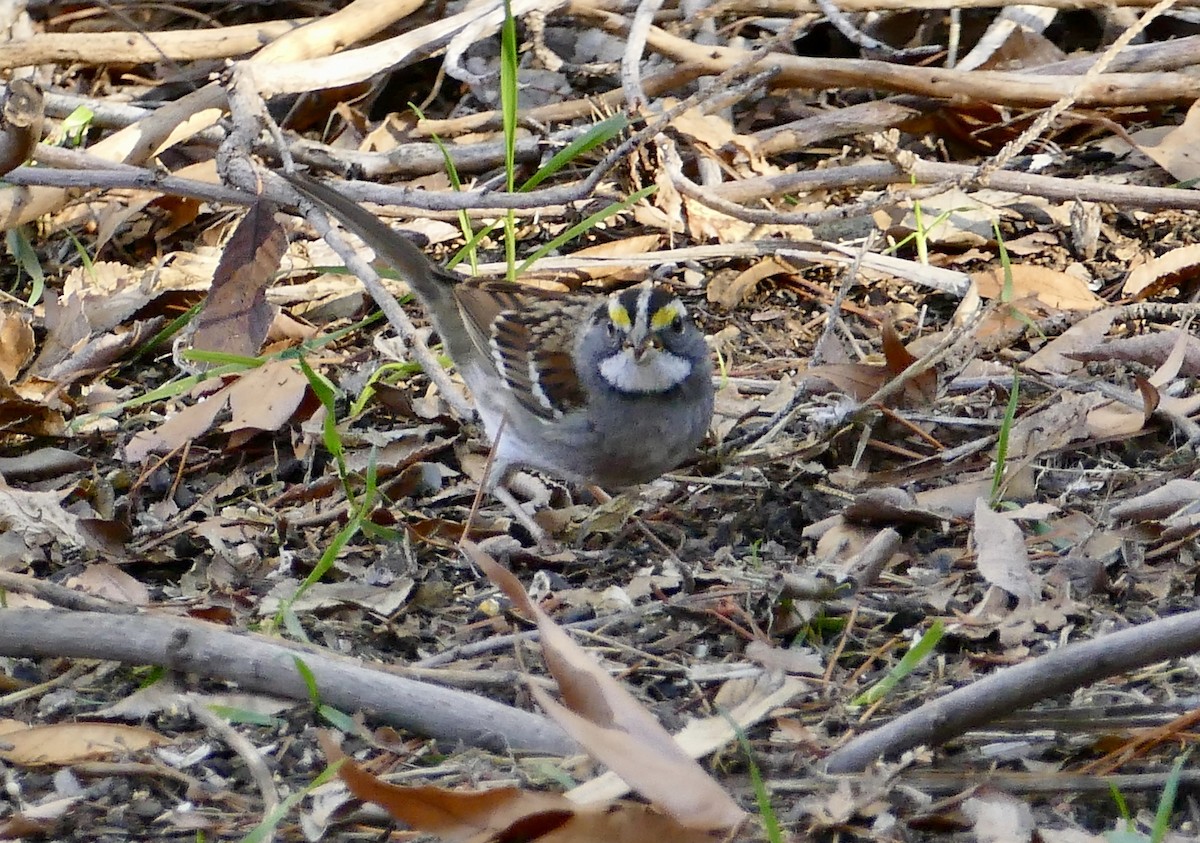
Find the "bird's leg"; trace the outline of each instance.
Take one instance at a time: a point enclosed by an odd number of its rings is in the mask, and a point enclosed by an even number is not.
[[[468,536],[477,513],[484,493],[489,492],[506,507],[517,521],[527,530],[538,545],[546,545],[550,540],[548,535],[523,508],[505,484],[510,466],[496,463],[497,448],[504,431],[506,419],[501,422],[484,467],[484,478],[475,496],[464,533],[464,537]]]

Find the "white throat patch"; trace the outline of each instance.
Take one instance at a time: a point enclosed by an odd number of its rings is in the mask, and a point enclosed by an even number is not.
[[[604,359],[599,366],[600,373],[607,383],[619,391],[630,393],[659,393],[668,391],[678,385],[690,374],[692,366],[688,360],[666,351],[659,350],[650,352],[641,364],[635,361],[631,349],[625,349]]]

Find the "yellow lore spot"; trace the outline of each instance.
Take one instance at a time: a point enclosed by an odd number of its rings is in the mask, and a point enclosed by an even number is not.
[[[654,330],[662,330],[668,328],[678,319],[683,319],[687,313],[679,300],[673,300],[659,309],[653,314],[651,321],[651,328]]]
[[[609,300],[608,312],[611,322],[618,327],[626,331],[632,330],[632,319],[627,309],[615,298]]]

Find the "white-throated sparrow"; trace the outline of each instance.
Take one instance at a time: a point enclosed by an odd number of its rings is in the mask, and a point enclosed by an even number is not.
[[[605,296],[555,292],[494,281],[464,279],[432,264],[415,245],[356,203],[330,187],[297,173],[281,173],[301,194],[334,216],[392,265],[424,305],[449,354],[469,387],[496,454],[488,486],[497,484],[511,467],[534,468],[566,479],[613,488],[650,481],[676,466],[694,451],[710,424],[714,404],[708,346],[678,298],[665,288],[647,283]]]

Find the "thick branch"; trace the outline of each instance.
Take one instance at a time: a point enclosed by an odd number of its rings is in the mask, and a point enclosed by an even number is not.
[[[1036,659],[1004,669],[928,703],[871,732],[854,739],[826,759],[826,770],[836,773],[860,771],[876,759],[893,756],[921,745],[938,746],[961,734],[1048,697],[1069,692],[1114,675],[1141,668],[1168,659],[1194,654],[1200,647],[1200,611],[1194,611],[1130,628],[1086,642],[1068,645]]]
[[[239,634],[190,620],[144,615],[133,616],[51,610],[13,609],[0,611],[0,655],[20,657],[74,657],[158,665],[169,669],[237,683],[246,690],[302,700],[308,699],[308,689],[294,662],[298,657],[311,669],[323,702],[345,711],[369,711],[388,724],[451,743],[461,742],[498,751],[517,749],[561,755],[579,751],[576,745],[555,725],[540,716],[473,695],[396,676],[320,653],[299,651],[247,634]]]

